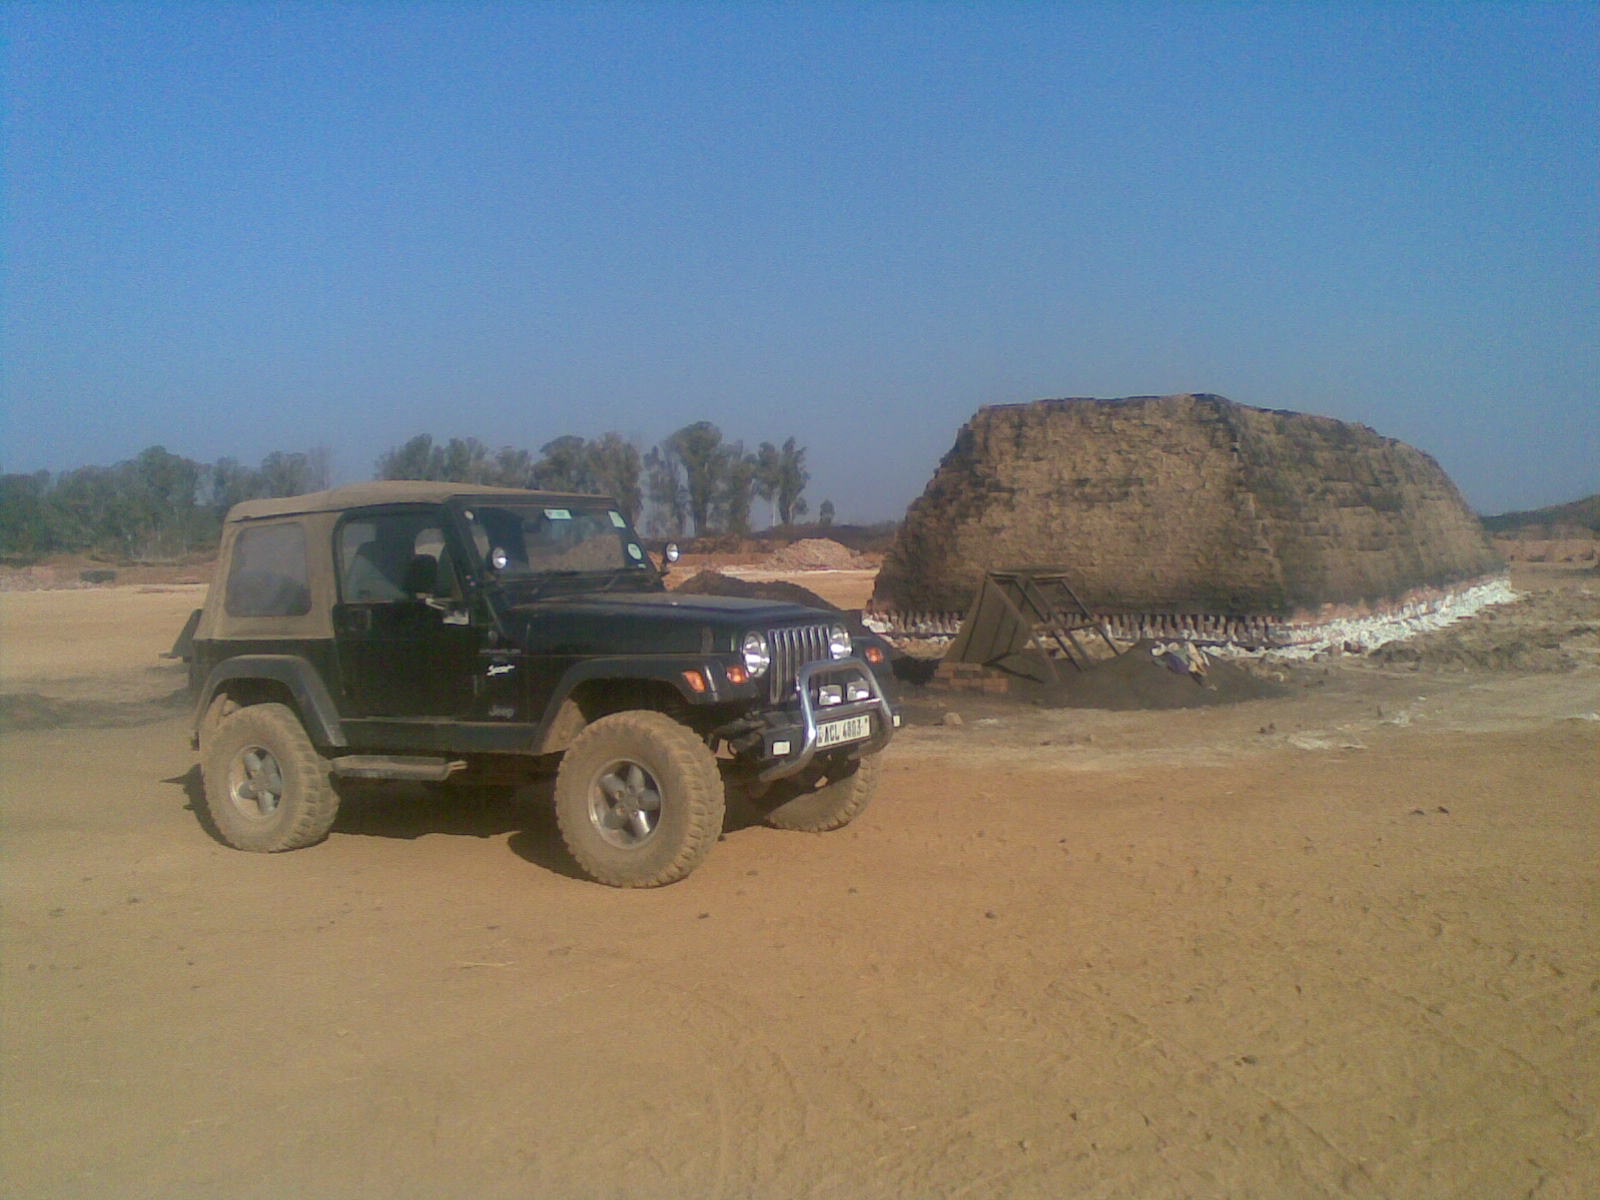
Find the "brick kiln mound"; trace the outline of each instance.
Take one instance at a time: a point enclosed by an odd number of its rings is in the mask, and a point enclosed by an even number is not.
[[[1241,406],[1219,396],[1202,394],[1120,399],[1060,399],[982,408],[962,430],[921,498],[913,503],[877,580],[872,606],[886,612],[966,610],[987,569],[1054,565],[1067,568],[1085,604],[1102,613],[1187,613],[1289,617],[1333,606],[1378,607],[1420,588],[1448,588],[1504,570],[1503,564],[1455,486],[1430,456],[1368,428],[1318,416]]]

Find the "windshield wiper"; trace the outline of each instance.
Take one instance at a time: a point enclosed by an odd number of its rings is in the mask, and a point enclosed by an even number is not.
[[[548,586],[560,580],[569,579],[587,573],[579,570],[543,570],[535,573],[521,574],[510,577],[502,577],[501,583],[512,587],[532,585],[530,595],[518,598],[521,603],[541,598]]]
[[[600,592],[610,591],[620,580],[640,578],[638,568],[625,565],[620,565],[606,570],[609,576],[604,584],[595,589]]]

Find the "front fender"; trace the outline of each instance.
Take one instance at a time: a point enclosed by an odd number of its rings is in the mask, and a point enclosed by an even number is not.
[[[687,705],[702,706],[729,699],[718,691],[715,673],[708,670],[710,664],[704,655],[673,655],[648,657],[589,659],[573,664],[560,678],[548,699],[534,739],[537,753],[546,753],[559,749],[571,735],[576,705],[570,702],[573,692],[583,685],[594,681],[645,682],[665,684],[673,689]],[[687,671],[698,671],[707,682],[706,692],[695,692],[683,677]]]

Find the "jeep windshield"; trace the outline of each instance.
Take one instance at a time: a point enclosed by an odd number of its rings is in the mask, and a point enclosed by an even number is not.
[[[465,507],[462,513],[485,576],[509,585],[527,585],[539,594],[567,579],[579,586],[634,590],[660,587],[658,577],[643,548],[620,511],[608,506],[583,507],[567,503],[562,505],[478,503]]]

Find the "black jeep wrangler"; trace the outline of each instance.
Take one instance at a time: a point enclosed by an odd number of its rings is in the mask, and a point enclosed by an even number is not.
[[[772,825],[811,832],[840,828],[865,808],[875,787],[876,757],[900,721],[888,694],[887,646],[870,635],[853,637],[837,614],[786,604],[670,593],[625,516],[609,498],[433,483],[384,482],[291,498],[241,503],[228,514],[212,589],[180,640],[196,695],[195,732],[209,813],[225,842],[246,851],[286,851],[321,841],[335,820],[345,780],[399,780],[514,785],[559,765],[554,792],[559,829],[577,863],[598,882],[633,888],[671,883],[692,872],[718,838],[724,817],[724,777],[749,788]]]

